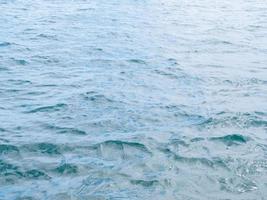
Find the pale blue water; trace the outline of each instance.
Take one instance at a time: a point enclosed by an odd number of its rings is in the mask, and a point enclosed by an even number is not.
[[[220,200],[224,199],[251,200],[267,200],[267,1],[261,0],[92,0],[0,0],[0,200],[151,200]]]

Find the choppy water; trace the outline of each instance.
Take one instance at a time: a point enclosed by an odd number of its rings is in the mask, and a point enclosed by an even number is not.
[[[89,200],[142,199],[173,200],[262,199],[267,199],[267,2],[262,0],[61,0],[0,0],[0,200]]]

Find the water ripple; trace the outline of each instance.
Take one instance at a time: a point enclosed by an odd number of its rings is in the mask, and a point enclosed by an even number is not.
[[[214,1],[208,0],[180,0],[118,1],[114,0],[104,1],[77,0],[73,1],[55,0],[0,0],[0,183],[0,200],[45,200],[49,199],[62,200],[138,200],[142,199],[171,200],[179,199],[192,200],[212,200],[233,199],[237,200],[266,199],[267,193],[267,81],[266,77],[267,51],[267,27],[266,2],[259,0]]]

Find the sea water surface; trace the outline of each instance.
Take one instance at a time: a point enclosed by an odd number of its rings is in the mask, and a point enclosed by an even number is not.
[[[267,0],[262,0],[0,0],[0,200],[211,200],[267,200]]]

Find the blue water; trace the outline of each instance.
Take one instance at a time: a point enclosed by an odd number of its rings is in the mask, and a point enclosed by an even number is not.
[[[262,0],[79,0],[0,0],[0,200],[7,200],[202,200],[267,200],[267,2]]]

